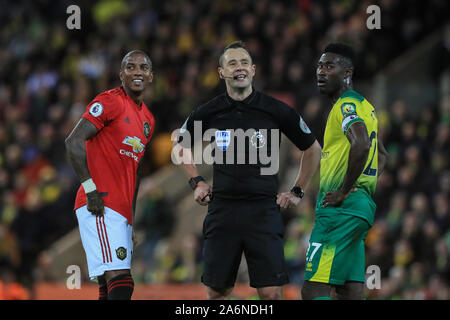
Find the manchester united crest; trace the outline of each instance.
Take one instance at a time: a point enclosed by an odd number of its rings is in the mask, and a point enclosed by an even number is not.
[[[149,138],[149,134],[150,134],[151,127],[148,122],[144,122],[143,126],[144,132],[144,134],[147,139]]]
[[[125,259],[127,255],[127,251],[126,248],[122,247],[120,247],[116,249],[116,254],[118,258],[118,259],[123,260]]]

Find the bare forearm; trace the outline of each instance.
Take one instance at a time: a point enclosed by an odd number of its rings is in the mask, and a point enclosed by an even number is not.
[[[309,184],[317,169],[320,163],[321,152],[321,148],[318,142],[316,140],[311,147],[304,151],[302,159],[300,164],[299,173],[295,185],[300,187],[305,190]]]
[[[189,178],[199,176],[199,173],[195,165],[193,164],[183,164],[183,170],[187,177]]]
[[[369,147],[364,144],[360,143],[358,144],[353,144],[350,149],[348,161],[348,165],[346,174],[345,174],[343,182],[340,188],[344,193],[348,193],[351,189],[356,181],[359,177],[363,171],[368,157],[369,151]]]
[[[66,151],[68,158],[68,160],[81,182],[85,181],[91,177],[89,170],[87,161],[86,142],[87,140],[97,134],[97,128],[91,123],[87,120],[82,118],[77,124],[65,141]]]
[[[85,141],[80,139],[72,138],[69,137],[65,142],[66,149],[68,160],[75,172],[81,182],[88,180],[91,176],[88,168]]]
[[[187,148],[181,148],[179,152],[179,155],[181,159],[183,159],[182,163],[182,167],[185,174],[188,178],[195,177],[199,175],[198,169],[197,168],[194,163],[191,149]]]

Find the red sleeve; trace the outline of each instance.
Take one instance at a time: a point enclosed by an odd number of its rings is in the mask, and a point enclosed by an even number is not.
[[[124,107],[121,102],[119,97],[106,93],[102,93],[95,98],[87,107],[85,113],[81,116],[88,120],[93,124],[94,124],[99,131],[110,122],[117,118],[120,114],[120,109]]]

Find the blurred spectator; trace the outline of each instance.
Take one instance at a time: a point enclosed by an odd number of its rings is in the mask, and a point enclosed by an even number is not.
[[[142,239],[143,243],[139,246],[139,255],[143,261],[144,264],[142,272],[144,273],[144,278],[146,273],[151,274],[157,267],[157,263],[155,257],[155,252],[156,248],[161,241],[166,239],[171,235],[175,221],[173,205],[165,199],[161,190],[157,188],[154,188],[139,197],[143,198],[140,202],[139,213],[139,218],[136,222],[136,232],[142,232],[146,236]]]

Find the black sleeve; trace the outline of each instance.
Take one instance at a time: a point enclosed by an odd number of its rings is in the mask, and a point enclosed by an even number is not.
[[[182,147],[187,148],[192,148],[195,142],[201,140],[203,135],[204,130],[199,114],[195,108],[188,117],[182,126],[179,130],[179,134],[177,139],[178,143],[180,143]],[[201,128],[199,132],[199,130],[195,130],[195,126],[200,126],[201,124]]]
[[[280,104],[278,108],[279,114],[280,128],[283,133],[289,138],[289,140],[301,150],[306,150],[313,144],[316,139],[314,135],[309,128],[306,123],[298,112],[294,109],[285,104]]]

